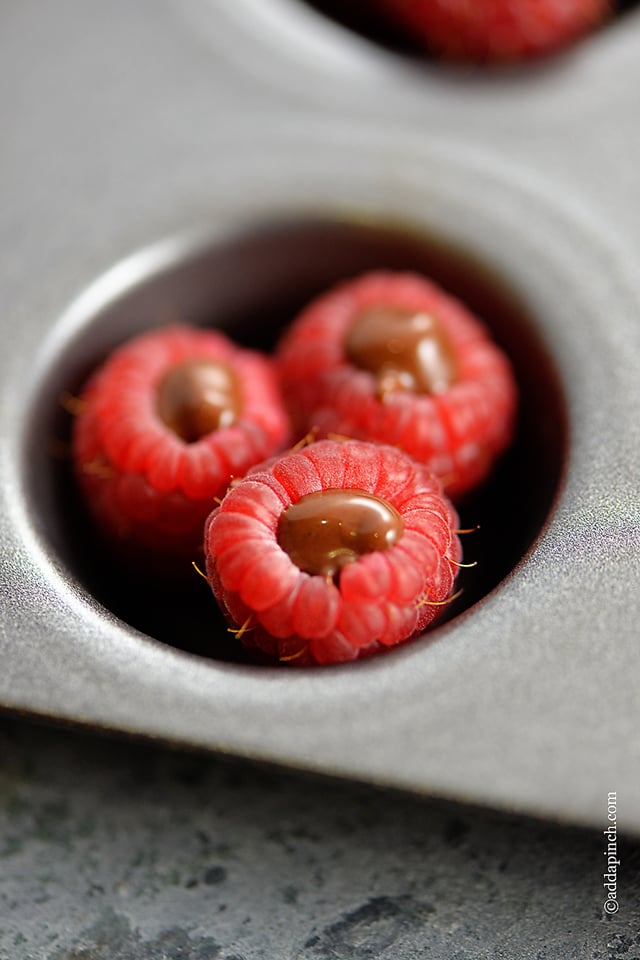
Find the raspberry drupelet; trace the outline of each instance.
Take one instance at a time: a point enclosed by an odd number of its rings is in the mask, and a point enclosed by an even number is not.
[[[446,59],[493,63],[516,62],[546,55],[565,48],[600,25],[612,14],[614,5],[610,0],[482,0],[476,3],[465,0],[376,0],[377,6],[394,22],[404,28],[408,34],[436,55]]]
[[[466,307],[424,276],[412,273],[372,272],[340,285],[313,301],[296,319],[280,341],[278,359],[285,397],[301,431],[314,428],[319,438],[334,434],[396,445],[427,466],[441,479],[449,495],[456,498],[482,482],[512,438],[518,394],[510,363],[490,337],[484,325]]]
[[[326,664],[357,659],[398,644],[427,629],[450,599],[461,557],[457,515],[435,476],[397,448],[359,441],[322,440],[272,461],[268,467],[254,469],[229,491],[207,521],[205,533],[206,576],[225,615],[243,644],[278,660],[300,664]]]
[[[237,346],[221,332],[177,325],[142,334],[117,349],[91,377],[75,405],[78,411],[73,424],[72,445],[75,475],[88,509],[110,547],[130,565],[154,572],[192,572],[190,563],[201,555],[204,522],[216,499],[223,496],[231,480],[244,474],[248,468],[281,449],[288,439],[288,421],[270,359]]]

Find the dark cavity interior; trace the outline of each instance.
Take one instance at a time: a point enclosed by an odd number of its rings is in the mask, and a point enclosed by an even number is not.
[[[520,386],[521,402],[517,439],[485,486],[460,503],[461,528],[480,528],[464,536],[465,562],[478,561],[474,568],[461,570],[462,595],[449,605],[441,623],[474,606],[506,577],[533,544],[551,510],[562,476],[567,444],[567,422],[562,389],[552,361],[527,311],[505,284],[472,257],[428,235],[392,227],[337,220],[276,223],[228,236],[225,241],[198,245],[171,265],[122,290],[87,317],[80,328],[58,338],[58,352],[34,397],[24,449],[24,477],[34,519],[56,564],[121,620],[156,640],[206,657],[242,661],[244,655],[220,616],[207,583],[194,572],[184,585],[172,589],[141,574],[136,578],[109,560],[89,524],[73,487],[67,449],[71,419],[60,398],[79,390],[87,375],[117,344],[146,329],[174,320],[219,327],[242,344],[269,351],[303,305],[332,284],[371,269],[417,270],[430,276],[481,316],[512,359]]]

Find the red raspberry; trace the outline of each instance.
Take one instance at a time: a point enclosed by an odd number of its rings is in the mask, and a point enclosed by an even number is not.
[[[429,471],[395,448],[357,441],[324,440],[279,458],[266,469],[257,468],[231,489],[206,523],[205,540],[207,575],[216,598],[244,644],[281,660],[323,664],[355,659],[403,642],[433,622],[451,594],[461,555],[455,510],[441,492],[441,486]]]
[[[279,361],[286,398],[302,420],[302,429],[317,428],[319,437],[334,434],[398,445],[441,478],[450,496],[458,496],[483,480],[512,437],[517,389],[508,359],[490,339],[484,326],[460,303],[424,277],[407,273],[374,272],[341,285],[315,300],[300,315],[282,339],[279,349]]]
[[[288,424],[270,361],[256,353],[237,347],[221,332],[176,326],[144,334],[121,346],[89,380],[79,399],[72,440],[75,473],[90,512],[109,542],[134,563],[173,571],[182,563],[187,570],[202,544],[204,522],[212,507],[212,499],[223,496],[232,478],[242,476],[249,468],[282,447],[287,438]]]
[[[379,7],[434,53],[449,59],[496,62],[518,61],[543,55],[565,47],[603,22],[611,12],[611,0],[377,0]]]

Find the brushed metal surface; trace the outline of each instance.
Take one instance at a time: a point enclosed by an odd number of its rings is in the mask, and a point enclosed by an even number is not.
[[[579,823],[601,825],[608,791],[619,792],[619,826],[640,831],[638,677],[640,402],[639,132],[632,118],[640,84],[640,18],[631,14],[557,66],[488,80],[415,68],[325,22],[315,38],[325,50],[335,28],[338,63],[312,52],[293,63],[289,41],[276,30],[253,30],[251,3],[194,2],[88,4],[67,0],[47,9],[29,1],[4,9],[0,43],[1,178],[0,287],[2,294],[0,503],[2,552],[0,632],[0,700],[4,708],[117,729],[288,765]],[[127,625],[90,594],[65,554],[43,464],[33,445],[52,414],[39,406],[63,371],[79,368],[124,332],[99,319],[143,280],[259,224],[319,217],[363,223],[401,222],[466,247],[505,277],[524,303],[557,368],[566,400],[570,435],[566,471],[548,522],[514,571],[481,602],[438,630],[434,642],[419,641],[383,660],[327,671],[288,673],[205,660],[166,646]],[[298,12],[290,28],[313,31],[316,14]],[[262,16],[280,18],[288,5],[265,0]],[[344,66],[365,58],[366,66],[347,82]]]

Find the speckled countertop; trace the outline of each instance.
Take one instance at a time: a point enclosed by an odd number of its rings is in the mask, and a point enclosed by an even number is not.
[[[153,745],[111,740],[5,718],[0,724],[0,958],[4,960],[331,960],[614,960],[640,959],[640,844],[620,840],[619,913],[610,919],[603,914],[603,836],[597,831],[580,831],[323,779],[312,779],[214,757],[181,754]]]

